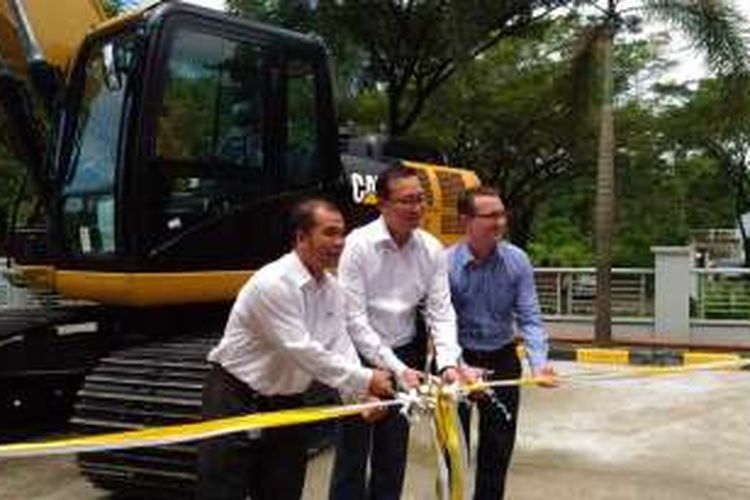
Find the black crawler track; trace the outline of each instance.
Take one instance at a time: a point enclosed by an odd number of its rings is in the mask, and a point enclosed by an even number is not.
[[[161,342],[116,352],[104,358],[87,377],[79,393],[72,421],[75,431],[87,434],[111,432],[196,421],[200,419],[202,384],[208,369],[205,357],[214,340],[205,338]],[[95,485],[122,495],[143,498],[190,498],[193,494],[196,478],[196,446],[192,443],[187,444],[80,454],[78,460],[81,470]]]
[[[104,358],[88,376],[79,392],[72,420],[74,431],[83,434],[112,432],[196,421],[200,419],[202,384],[209,367],[204,358],[217,339],[207,337],[164,341],[115,352]],[[194,497],[197,474],[197,446],[194,442],[176,445],[79,454],[78,463],[84,475],[96,486],[114,493],[118,498],[181,499]],[[333,423],[311,425],[308,434],[308,447],[311,455],[330,446],[333,434]],[[329,389],[318,386],[306,395],[309,405],[332,403],[336,398]]]

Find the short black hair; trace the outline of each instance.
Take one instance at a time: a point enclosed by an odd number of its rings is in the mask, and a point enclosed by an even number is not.
[[[391,162],[389,166],[381,173],[378,176],[375,187],[378,200],[386,200],[390,198],[390,186],[393,181],[405,178],[414,177],[418,177],[417,172],[413,169],[405,166],[401,161],[396,160]]]
[[[479,186],[470,188],[460,193],[457,199],[457,210],[459,215],[466,216],[471,216],[475,215],[475,198],[479,196],[487,196],[496,197],[502,199],[498,190],[488,186]]]
[[[331,201],[324,198],[315,197],[317,198],[307,198],[296,203],[290,212],[289,223],[290,236],[293,244],[299,232],[308,233],[315,227],[317,222],[315,216],[316,211],[321,208],[334,212],[341,213],[337,205]]]

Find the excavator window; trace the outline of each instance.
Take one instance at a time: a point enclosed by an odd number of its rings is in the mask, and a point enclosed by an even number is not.
[[[260,45],[228,39],[214,34],[184,29],[175,33],[169,54],[160,112],[158,117],[156,143],[156,166],[166,183],[164,234],[175,233],[203,219],[215,216],[217,211],[231,209],[231,205],[240,201],[244,195],[262,190],[271,180],[273,172],[266,160],[267,143],[265,138],[269,72],[266,55]]]
[[[181,30],[176,33],[168,63],[167,75],[158,127],[157,155],[164,159],[203,162],[211,161],[225,167],[224,173],[250,176],[262,174],[264,156],[262,141],[264,108],[263,89],[263,71],[264,55],[258,46],[242,43],[195,31]]]
[[[127,62],[135,58],[135,42],[131,36],[125,35],[92,44],[88,49],[85,62],[82,66],[83,76],[79,94],[73,98],[78,102],[76,114],[70,122],[67,136],[71,138],[63,155],[61,193],[64,234],[68,249],[75,254],[111,254],[116,250],[115,211],[115,178],[121,150],[121,129],[123,121],[123,112],[130,66]]]
[[[287,108],[285,170],[283,175],[286,186],[302,186],[316,181],[321,174],[316,167],[320,162],[317,149],[316,88],[315,67],[306,61],[292,59],[286,64],[287,79],[286,106]]]
[[[323,177],[319,148],[319,122],[320,63],[295,47],[271,43],[266,39],[221,32],[192,25],[180,25],[173,30],[164,56],[162,83],[155,122],[154,153],[151,169],[154,186],[160,186],[161,201],[155,203],[162,218],[152,221],[152,256],[185,255],[193,248],[204,253],[215,240],[215,232],[237,222],[247,223],[248,219],[269,212],[276,228],[282,227],[279,192],[319,185]]]

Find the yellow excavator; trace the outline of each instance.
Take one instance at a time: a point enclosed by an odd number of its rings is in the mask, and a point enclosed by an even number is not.
[[[341,204],[352,227],[373,216],[374,184],[384,162],[341,153],[328,56],[324,44],[315,38],[177,1],[162,2],[109,20],[97,0],[0,0],[0,113],[13,154],[27,167],[43,216],[24,226],[14,215],[8,243],[10,277],[16,283],[51,290],[76,304],[30,311],[9,311],[0,315],[0,414],[5,428],[45,413],[71,414],[73,430],[88,434],[199,419],[205,353],[220,333],[234,295],[253,270],[285,252],[289,205],[302,197],[321,193]],[[138,498],[191,497],[195,472],[195,448],[183,445],[79,455],[81,471],[99,487]],[[429,196],[425,227],[449,244],[460,235],[454,205],[458,192],[479,182],[471,171],[413,162]],[[311,391],[311,402],[326,391]]]

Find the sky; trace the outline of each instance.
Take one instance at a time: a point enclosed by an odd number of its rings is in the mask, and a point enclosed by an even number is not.
[[[708,70],[703,57],[699,54],[691,50],[687,41],[677,34],[669,45],[665,56],[675,60],[677,64],[663,79],[672,81],[681,82],[698,79],[708,75]],[[183,0],[193,3],[221,10],[225,4],[224,0]],[[731,0],[738,9],[750,20],[750,0]],[[652,25],[645,28],[649,31],[665,31],[665,26]],[[154,0],[141,0],[141,3],[152,3]],[[624,0],[624,4],[631,3],[638,0]],[[136,3],[140,0],[129,0]]]

